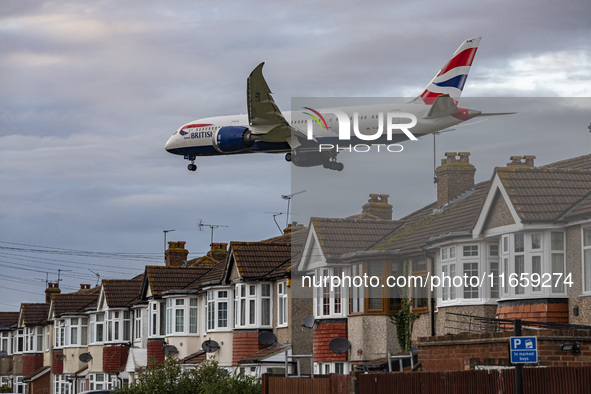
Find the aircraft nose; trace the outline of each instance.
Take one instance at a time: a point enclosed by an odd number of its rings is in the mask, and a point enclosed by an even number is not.
[[[169,152],[171,152],[172,149],[174,149],[176,144],[175,143],[176,138],[175,134],[168,139],[168,140],[165,145],[165,150]]]

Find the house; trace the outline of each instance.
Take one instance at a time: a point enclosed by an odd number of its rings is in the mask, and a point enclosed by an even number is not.
[[[591,236],[591,154],[539,167],[534,166],[535,156],[514,156],[506,166],[496,168],[490,180],[474,184],[475,167],[469,162],[469,152],[448,152],[437,170],[437,201],[395,221],[376,221],[381,225],[390,222],[391,228],[380,235],[367,230],[376,223],[346,219],[311,219],[309,232],[296,275],[309,279],[302,287],[311,289],[314,302],[314,354],[317,372],[348,372],[356,364],[384,365],[388,353],[400,351],[396,339],[396,329],[387,316],[399,311],[403,297],[410,299],[412,311],[420,316],[414,324],[413,339],[468,331],[473,317],[494,323],[517,318],[542,324],[591,324],[590,305],[586,296],[591,290]],[[338,337],[347,338],[350,351],[334,353],[329,347],[330,340]],[[438,366],[444,369],[454,364],[442,359]],[[365,245],[355,244],[365,238]],[[469,360],[461,360],[462,368]]]

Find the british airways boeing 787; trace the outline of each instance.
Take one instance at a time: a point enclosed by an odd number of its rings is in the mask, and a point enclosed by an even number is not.
[[[188,166],[188,170],[195,171],[197,167],[194,163],[197,156],[208,156],[251,153],[286,153],[285,158],[296,166],[307,167],[322,165],[326,168],[341,171],[344,165],[336,161],[339,150],[338,145],[349,144],[391,144],[433,133],[456,125],[477,116],[497,115],[461,108],[457,104],[480,41],[480,37],[464,41],[444,66],[435,76],[420,95],[406,104],[370,105],[351,108],[315,109],[306,107],[299,111],[281,112],[274,101],[269,88],[262,74],[263,62],[254,69],[247,80],[247,114],[204,118],[187,123],[180,127],[166,143],[165,148],[170,153],[183,156],[191,162]],[[345,125],[346,130],[339,130],[338,125]],[[403,123],[398,119],[406,119]]]

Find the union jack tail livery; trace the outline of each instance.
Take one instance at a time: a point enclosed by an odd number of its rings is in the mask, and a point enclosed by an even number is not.
[[[453,100],[457,104],[460,97],[480,41],[481,37],[465,40],[454,53],[452,57],[436,75],[427,86],[421,95],[412,102],[420,102],[421,99],[426,105],[432,105],[437,97],[443,94],[448,94]]]

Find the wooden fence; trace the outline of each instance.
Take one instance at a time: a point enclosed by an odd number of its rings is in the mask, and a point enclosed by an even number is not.
[[[452,394],[473,393],[484,394],[515,393],[514,383],[515,377],[515,369],[457,371],[449,372],[418,372],[359,374],[355,385],[359,394],[384,394],[388,393],[415,394],[429,393],[438,394]],[[524,394],[586,394],[591,393],[591,366],[573,367],[523,368],[523,374]],[[288,378],[278,375],[270,375],[264,374],[262,394],[350,394],[351,375],[320,375],[313,378]]]
[[[431,393],[436,394],[459,393],[475,393],[484,394],[515,393],[515,370],[511,369],[444,372],[412,372],[381,374],[368,374],[359,376],[359,394],[403,393],[408,394]],[[591,367],[550,367],[548,368],[523,368],[523,376],[524,394],[562,394],[591,393]]]

